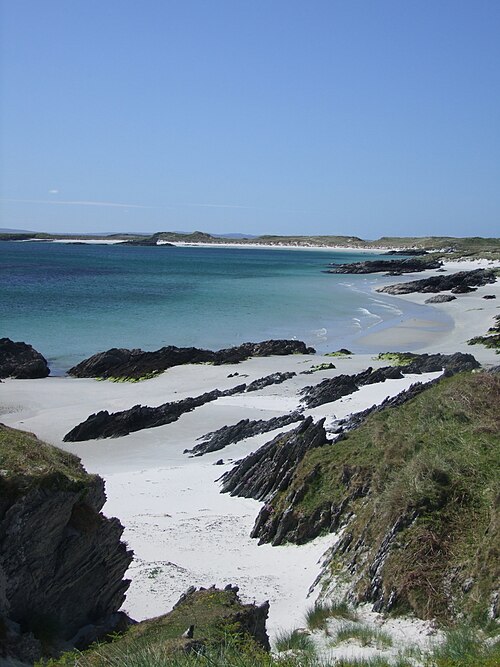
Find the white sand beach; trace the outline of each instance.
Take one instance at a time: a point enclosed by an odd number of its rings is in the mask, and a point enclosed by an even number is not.
[[[35,380],[6,380],[0,384],[0,421],[13,427],[31,431],[41,438],[80,456],[87,471],[100,474],[105,480],[108,500],[103,511],[109,516],[118,516],[125,527],[124,538],[136,554],[128,575],[132,581],[124,608],[136,620],[167,612],[187,587],[237,584],[244,601],[270,602],[269,633],[302,625],[305,611],[319,594],[309,590],[320,569],[321,557],[336,538],[334,534],[321,537],[304,546],[259,546],[249,535],[261,504],[255,501],[220,494],[218,479],[236,461],[272,438],[277,432],[263,434],[201,457],[191,458],[182,452],[193,447],[198,437],[244,418],[266,419],[283,414],[299,406],[301,388],[341,373],[353,374],[367,368],[387,365],[371,355],[358,354],[342,358],[313,355],[255,358],[239,364],[219,366],[193,365],[174,368],[153,379],[135,384],[57,377]],[[433,331],[426,320],[406,321],[370,334],[371,340],[382,352],[418,339],[419,352],[471,352],[482,364],[497,365],[499,360],[493,350],[465,344],[468,338],[485,333],[500,309],[500,282],[457,297],[455,301],[434,306],[451,315],[454,325],[452,332]],[[98,410],[120,411],[138,404],[153,406],[216,389],[226,389],[278,371],[294,371],[298,375],[280,385],[266,387],[260,391],[221,398],[184,415],[176,422],[118,438],[77,443],[63,443],[62,438],[70,429]],[[333,403],[304,412],[317,418],[326,417],[327,424],[395,395],[416,381],[429,381],[440,374],[432,373],[367,386]],[[324,362],[333,362],[337,368],[304,375],[299,373]],[[387,283],[426,277],[429,273],[387,279]],[[429,295],[418,294],[402,297],[421,304]],[[462,263],[447,270],[477,267]],[[484,294],[495,294],[497,299],[483,300]],[[222,457],[224,465],[213,465]]]

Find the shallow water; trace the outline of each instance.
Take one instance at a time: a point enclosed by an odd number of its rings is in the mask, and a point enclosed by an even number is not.
[[[356,339],[376,327],[399,322],[403,317],[414,316],[430,319],[437,317],[435,310],[370,292],[381,276],[336,275],[321,273],[329,262],[360,261],[376,257],[373,253],[279,249],[180,247],[138,247],[118,245],[83,245],[36,242],[0,242],[0,335],[28,342],[48,358],[53,371],[60,372],[93,353],[113,347],[156,349],[164,345],[195,346],[215,349],[270,338],[297,338],[325,353],[345,346],[356,348]]]

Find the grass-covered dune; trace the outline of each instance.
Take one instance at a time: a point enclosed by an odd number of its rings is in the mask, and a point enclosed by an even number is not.
[[[309,450],[296,469],[291,483],[272,500],[271,518],[275,528],[277,516],[283,516],[292,536],[298,522],[345,530],[332,553],[324,574],[324,589],[341,591],[355,601],[372,601],[379,610],[411,611],[421,618],[438,618],[445,622],[454,621],[462,616],[486,623],[489,616],[499,615],[497,591],[500,574],[500,374],[482,372],[460,374],[444,380],[398,408],[387,409],[368,417],[364,424],[335,442]],[[259,537],[270,539],[263,525]],[[317,519],[326,516],[327,522]]]

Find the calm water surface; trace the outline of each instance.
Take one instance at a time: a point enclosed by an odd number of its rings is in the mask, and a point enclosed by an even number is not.
[[[375,257],[373,253],[275,249],[175,247],[138,247],[118,245],[84,245],[30,242],[0,242],[0,335],[28,342],[45,355],[55,370],[64,370],[89,355],[111,347],[137,347],[155,349],[164,345],[195,346],[215,349],[270,338],[298,338],[322,351],[331,351],[341,346],[356,347],[356,338],[372,327],[401,320],[402,316],[419,309],[396,299],[371,294],[370,289],[381,278],[374,276],[338,276],[321,273],[329,262],[361,261]],[[427,318],[431,309],[424,308]]]

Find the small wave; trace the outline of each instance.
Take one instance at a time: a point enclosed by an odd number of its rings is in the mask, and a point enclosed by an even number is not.
[[[362,307],[361,307],[357,309],[357,310],[367,317],[375,318],[381,320],[382,318],[378,315],[374,313],[373,313],[367,309]]]
[[[326,336],[328,332],[326,328],[320,328],[322,329],[314,330],[313,329],[312,333],[319,338],[324,339],[326,339]]]

